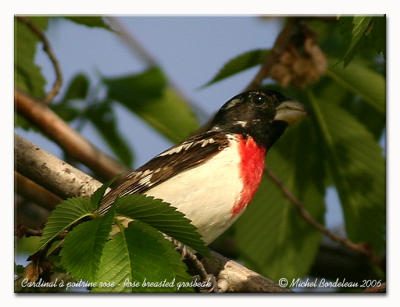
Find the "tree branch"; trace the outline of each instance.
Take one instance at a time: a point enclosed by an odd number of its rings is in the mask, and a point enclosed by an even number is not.
[[[110,157],[83,138],[78,132],[73,129],[56,114],[45,105],[36,101],[32,98],[18,90],[14,90],[14,97],[17,111],[34,124],[66,151],[68,155],[81,162],[105,178],[109,179],[127,171],[118,161]]]
[[[295,18],[288,18],[287,23],[278,36],[271,51],[262,66],[253,79],[247,87],[246,90],[250,90],[258,88],[263,80],[270,74],[272,67],[278,60],[282,53],[286,48],[290,40],[291,36],[295,23]]]
[[[32,201],[38,205],[48,210],[53,210],[57,204],[61,202],[61,198],[52,193],[28,178],[24,176],[19,173],[14,171],[14,176],[15,182],[14,186],[15,188],[15,192],[23,196],[24,198]]]
[[[15,135],[15,150],[17,170],[28,177],[44,186],[58,195],[63,198],[75,196],[88,197],[101,186],[100,182],[47,152],[18,135]],[[211,252],[214,260],[203,259],[202,261],[212,274],[218,277],[217,281],[221,292],[290,292],[290,290],[280,287],[270,280],[265,278],[257,273],[248,269],[232,260],[230,260],[215,252]],[[40,235],[39,231],[30,232],[31,234]]]
[[[57,60],[49,42],[43,32],[37,27],[28,19],[22,16],[17,16],[16,18],[27,25],[31,31],[35,33],[43,43],[43,48],[49,57],[52,63],[56,76],[56,80],[55,80],[52,88],[43,100],[44,103],[49,104],[58,93],[62,85],[62,81],[63,81],[61,69],[58,60]]]
[[[270,280],[234,261],[229,259],[214,251],[211,251],[212,260],[204,258],[202,262],[208,272],[216,276],[218,284],[219,292],[245,292],[274,293],[284,293],[291,292],[289,289],[281,287]]]
[[[16,170],[20,173],[62,198],[66,198],[75,196],[88,197],[98,188],[101,186],[101,183],[79,170],[52,155],[46,151],[28,141],[19,135],[15,134],[14,148],[15,152]]]

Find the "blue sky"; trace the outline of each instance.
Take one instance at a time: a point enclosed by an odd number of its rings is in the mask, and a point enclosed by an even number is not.
[[[169,78],[192,102],[195,107],[202,110],[202,121],[212,114],[228,99],[244,89],[256,72],[257,68],[250,70],[201,90],[197,89],[211,79],[226,61],[248,50],[271,47],[280,29],[280,20],[276,18],[264,19],[253,17],[124,17],[119,19],[125,27],[161,66]],[[88,75],[95,85],[100,75],[115,76],[140,72],[148,66],[138,56],[133,54],[116,35],[104,30],[84,27],[65,20],[61,20],[50,25],[46,34],[61,65],[64,79],[64,89],[69,80],[77,73],[82,72]],[[134,118],[121,107],[117,107],[116,112],[119,119],[119,127],[135,154],[134,167],[139,166],[172,144],[150,128],[138,118]],[[342,224],[342,214],[335,189],[327,189],[327,210],[326,219],[328,227],[334,227]],[[38,134],[17,129],[19,133],[55,155],[60,156],[61,152],[58,146]],[[54,78],[53,69],[45,53],[39,47],[35,62],[40,65],[47,80],[47,89],[51,88]],[[82,132],[85,137],[101,149],[111,154],[97,133],[90,125],[86,125]]]

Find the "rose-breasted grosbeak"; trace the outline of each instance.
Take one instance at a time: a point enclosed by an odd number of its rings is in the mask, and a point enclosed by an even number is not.
[[[269,90],[254,90],[237,95],[224,104],[212,120],[207,131],[198,133],[183,142],[164,151],[136,170],[130,173],[112,190],[105,196],[99,209],[100,213],[106,212],[112,204],[116,197],[136,193],[142,193],[166,201],[186,215],[197,228],[206,244],[210,243],[227,229],[240,215],[250,202],[260,183],[264,167],[264,158],[266,153],[284,131],[288,125],[295,122],[305,116],[306,112],[301,104],[285,97],[280,93]]]

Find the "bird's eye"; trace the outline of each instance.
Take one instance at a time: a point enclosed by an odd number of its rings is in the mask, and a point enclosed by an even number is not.
[[[253,99],[254,103],[260,105],[264,103],[265,103],[266,99],[266,97],[262,95],[255,95]]]

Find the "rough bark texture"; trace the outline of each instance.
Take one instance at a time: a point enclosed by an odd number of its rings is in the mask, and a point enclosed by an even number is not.
[[[37,146],[28,141],[19,135],[15,135],[15,166],[17,171],[60,197],[65,198],[76,196],[89,197],[95,190],[101,186],[101,183],[90,176],[59,159]]]

